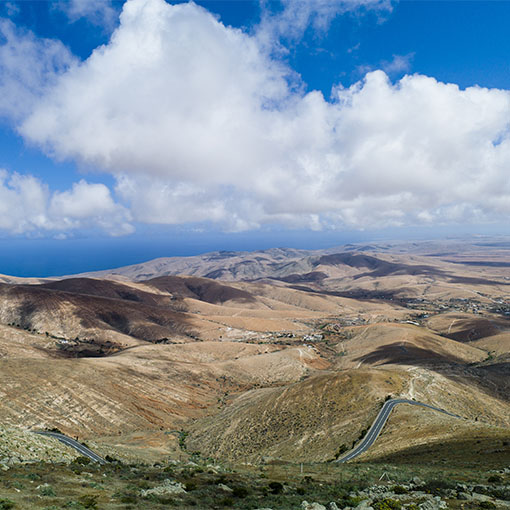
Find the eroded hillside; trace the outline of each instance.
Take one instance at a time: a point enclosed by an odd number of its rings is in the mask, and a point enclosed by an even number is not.
[[[430,244],[406,251],[400,246],[364,247],[363,252],[350,246],[339,252],[313,252],[274,250],[250,254],[224,253],[186,259],[156,261],[107,275],[12,283],[6,276],[0,286],[0,423],[20,429],[53,428],[91,440],[104,449],[166,455],[188,455],[197,450],[203,455],[240,461],[260,462],[271,458],[305,462],[331,460],[360,439],[389,395],[415,399],[460,415],[460,420],[425,409],[397,409],[377,442],[360,460],[382,458],[445,441],[450,444],[504,437],[510,425],[510,304],[505,250],[484,251],[486,266],[474,245],[461,256]]]

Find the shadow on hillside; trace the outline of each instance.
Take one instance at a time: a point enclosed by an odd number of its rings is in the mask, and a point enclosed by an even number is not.
[[[172,337],[178,336],[197,337],[197,333],[183,299],[176,296],[163,296],[135,289],[131,294],[129,287],[113,282],[97,282],[93,280],[76,279],[60,285],[14,285],[0,284],[0,304],[9,303],[9,313],[5,320],[9,324],[36,334],[42,335],[50,341],[50,354],[58,353],[61,357],[99,357],[108,356],[126,347],[121,341],[112,337],[112,331],[151,343],[173,343]]]
[[[487,467],[499,468],[506,466],[510,455],[510,431],[507,437],[487,437],[487,428],[482,432],[470,439],[449,439],[413,446],[391,454],[382,455],[370,460],[370,462],[398,465],[400,464],[421,465],[425,463],[436,464],[448,464],[448,466],[467,466],[472,467],[473,463]]]
[[[465,365],[465,361],[451,354],[441,353],[416,346],[408,344],[404,345],[400,342],[381,346],[369,353],[355,359],[355,361],[359,361],[370,364],[402,364],[420,366],[431,368],[444,365],[449,366],[453,364],[461,365]]]
[[[506,402],[510,401],[510,361],[497,361],[493,363],[469,363],[452,354],[437,352],[412,345],[404,346],[399,342],[379,347],[370,353],[354,359],[354,361],[375,365],[385,365],[389,364],[408,365],[425,368],[436,372],[447,378],[457,381],[461,378],[474,384],[482,391],[491,396]]]

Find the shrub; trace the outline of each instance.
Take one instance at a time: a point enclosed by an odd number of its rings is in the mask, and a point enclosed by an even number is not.
[[[274,494],[280,494],[283,490],[283,485],[279,482],[274,481],[269,483],[269,488],[271,493]]]
[[[400,502],[396,500],[394,500],[390,498],[384,498],[386,499],[379,500],[372,504],[372,507],[376,510],[400,510],[402,506]]]
[[[502,481],[502,477],[498,475],[492,475],[488,477],[488,482],[491,483],[501,483]]]
[[[247,488],[237,486],[239,487],[234,487],[232,492],[232,496],[238,498],[244,498],[248,496],[249,494],[249,492]]]
[[[15,503],[9,500],[5,499],[0,499],[0,510],[9,510],[15,507]]]
[[[81,456],[80,456],[73,460],[73,463],[81,465],[87,465],[91,463],[91,459],[87,457]]]
[[[54,490],[51,486],[46,486],[41,488],[40,492],[42,496],[53,497],[57,496]]]
[[[444,490],[450,489],[454,489],[457,485],[453,482],[449,481],[445,479],[437,479],[433,480],[429,480],[422,489],[423,491],[431,493],[438,493]]]
[[[133,504],[137,503],[138,499],[137,495],[133,493],[127,493],[120,495],[119,499],[121,503],[128,504]]]
[[[483,501],[479,503],[479,508],[485,510],[491,510],[496,509],[496,505],[493,502],[489,501]]]
[[[98,497],[95,495],[84,495],[79,498],[79,502],[87,509],[96,509],[97,507],[97,501]]]
[[[408,491],[405,487],[397,485],[392,488],[392,491],[396,494],[400,495],[407,494],[408,492]]]
[[[339,448],[335,455],[335,459],[337,459],[344,453],[348,451],[348,447],[344,444],[342,444]]]

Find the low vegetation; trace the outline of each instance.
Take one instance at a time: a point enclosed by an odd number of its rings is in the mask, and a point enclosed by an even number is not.
[[[479,468],[467,469],[441,469],[415,465],[394,466],[385,464],[272,464],[261,466],[241,466],[235,469],[205,461],[180,463],[172,461],[151,466],[140,464],[126,464],[115,461],[103,466],[76,461],[69,464],[50,464],[46,463],[20,464],[9,468],[0,478],[0,510],[17,509],[155,509],[171,507],[182,509],[305,509],[304,501],[317,503],[325,508],[353,508],[369,504],[376,510],[416,510],[420,509],[441,510],[444,501],[450,508],[491,509],[510,502],[510,469],[504,469],[494,472],[485,472]],[[424,500],[435,505],[423,507]],[[493,480],[490,485],[482,484],[487,479]]]

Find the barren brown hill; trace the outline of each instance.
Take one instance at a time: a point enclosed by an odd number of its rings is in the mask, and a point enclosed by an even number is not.
[[[211,456],[241,461],[259,462],[265,457],[302,461],[323,461],[332,459],[342,444],[349,446],[358,438],[362,429],[367,427],[375,417],[385,397],[402,391],[404,387],[403,374],[380,371],[359,370],[350,372],[320,374],[289,386],[254,390],[245,393],[237,398],[217,415],[197,421],[191,429],[190,447]]]
[[[324,279],[349,277],[358,280],[368,277],[374,279],[403,276],[425,277],[455,288],[455,284],[482,286],[499,285],[502,292],[506,292],[505,286],[510,282],[506,281],[510,245],[509,241],[494,239],[467,240],[407,243],[403,242],[349,245],[320,251],[277,249],[252,252],[216,252],[190,257],[163,258],[126,267],[87,274],[82,276],[140,281],[166,275],[184,275],[199,276],[227,281],[254,280],[264,278],[275,278],[291,283],[301,283],[306,282],[318,284]]]
[[[30,281],[4,278],[0,286],[0,423],[28,428],[54,427],[121,451],[149,445],[154,455],[185,455],[196,449],[207,455],[259,462],[264,457],[308,461],[332,459],[343,445],[349,448],[369,425],[387,395],[411,398],[443,408],[464,417],[460,422],[424,409],[398,410],[384,431],[377,446],[365,458],[380,458],[438,442],[442,433],[452,444],[476,433],[500,438],[502,428],[510,426],[509,284],[504,247],[498,246],[491,257],[488,246],[430,243],[403,246],[398,244],[347,247],[329,251],[270,250],[250,253],[220,252],[192,258],[162,259],[99,276]],[[180,429],[191,432],[186,446],[178,439]]]
[[[313,252],[302,250],[280,248],[253,252],[241,252],[223,251],[208,253],[202,255],[187,257],[171,257],[155,259],[151,261],[115,269],[88,273],[81,275],[86,277],[113,278],[124,280],[140,281],[147,280],[161,276],[182,275],[199,276],[226,281],[256,279],[267,274],[272,271],[273,266],[285,265],[294,260],[298,260],[308,256]]]
[[[462,342],[470,342],[497,335],[503,334],[507,331],[510,331],[510,319],[504,317],[476,315],[464,313],[448,313],[432,317],[427,322],[428,327],[442,335]]]
[[[242,394],[218,414],[198,420],[192,427],[190,445],[210,455],[257,462],[265,456],[291,460],[305,460],[324,461],[332,458],[343,444],[348,449],[368,427],[387,395],[400,396],[431,404],[462,416],[462,421],[427,410],[402,411],[390,420],[390,425],[383,434],[385,441],[364,458],[373,458],[420,444],[434,443],[442,433],[446,441],[454,442],[469,437],[474,423],[478,434],[497,435],[510,425],[510,387],[506,381],[508,365],[483,363],[487,353],[482,350],[433,334],[415,326],[394,324],[378,324],[368,326],[349,328],[346,339],[335,344],[336,356],[330,356],[331,364],[326,374],[312,376],[304,381],[280,388],[254,390]],[[402,423],[401,414],[408,420],[405,427],[392,425]]]

